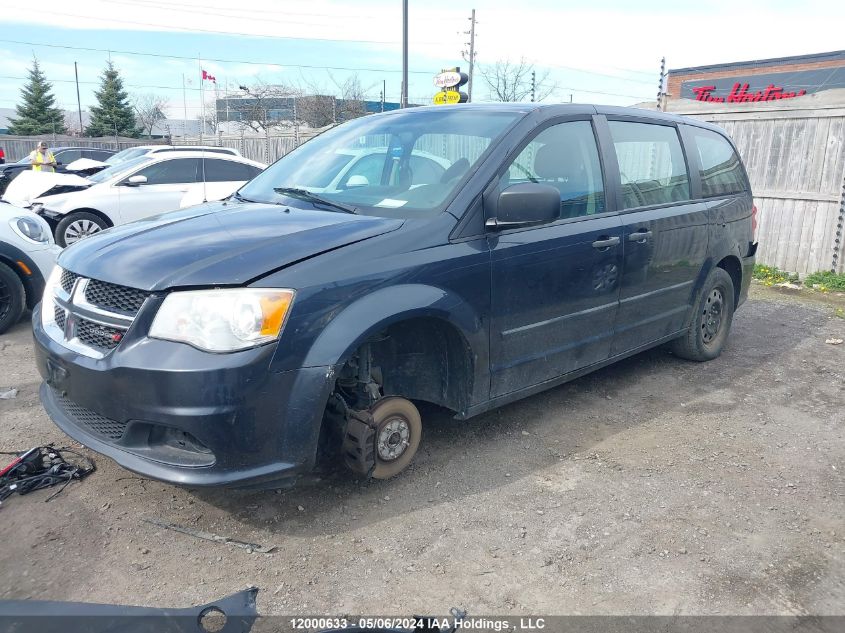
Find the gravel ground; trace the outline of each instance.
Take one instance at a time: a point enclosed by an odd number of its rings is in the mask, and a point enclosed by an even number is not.
[[[845,338],[845,320],[834,316],[835,298],[822,301],[754,286],[751,300],[738,313],[723,357],[705,365],[680,361],[662,349],[649,351],[568,384],[460,424],[439,411],[425,411],[423,447],[409,471],[391,481],[360,482],[339,471],[290,490],[261,492],[182,489],[138,478],[100,457],[98,472],[45,505],[49,491],[9,499],[0,510],[0,598],[31,598],[182,607],[208,602],[253,584],[261,589],[257,604],[262,614],[445,613],[454,605],[476,614],[845,614],[845,388],[845,346],[825,344],[830,337]],[[39,407],[28,323],[22,323],[0,339],[0,387],[18,387],[17,399],[0,401],[0,450],[21,450],[37,444],[69,442]],[[163,529],[144,520],[156,519],[275,548],[273,554],[254,553]]]

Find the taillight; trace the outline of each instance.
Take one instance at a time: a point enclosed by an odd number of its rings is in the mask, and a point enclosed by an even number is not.
[[[0,160],[6,159],[5,158],[5,154],[3,148],[0,148]]]
[[[751,217],[752,221],[752,241],[756,241],[756,231],[758,226],[758,222],[757,218],[758,210],[755,204],[752,207],[752,213]]]

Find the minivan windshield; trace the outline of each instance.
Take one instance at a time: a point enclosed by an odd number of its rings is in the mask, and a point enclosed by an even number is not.
[[[252,201],[274,203],[321,199],[354,208],[359,213],[389,217],[428,217],[442,210],[459,184],[484,153],[523,113],[517,112],[485,112],[478,109],[445,108],[441,110],[426,108],[362,117],[334,128],[307,142],[275,163],[239,190],[239,197]],[[308,192],[314,196],[290,195],[294,190]]]
[[[96,183],[106,182],[121,173],[136,167],[152,160],[150,156],[146,155],[142,155],[119,163],[106,168],[86,178],[89,180]]]

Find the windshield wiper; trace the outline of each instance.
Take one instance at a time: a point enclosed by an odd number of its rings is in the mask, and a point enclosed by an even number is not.
[[[353,214],[357,214],[357,208],[344,204],[328,200],[307,190],[299,188],[283,187],[275,187],[274,191],[282,195],[309,202],[316,205],[321,205],[337,209],[343,212]]]

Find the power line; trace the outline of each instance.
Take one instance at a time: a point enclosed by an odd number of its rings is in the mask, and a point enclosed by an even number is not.
[[[139,26],[146,26],[168,31],[187,33],[207,33],[220,35],[256,38],[266,38],[276,40],[323,41],[339,43],[388,44],[397,44],[401,43],[394,40],[357,40],[349,39],[339,40],[335,38],[289,36],[248,33],[232,31],[222,31],[192,27],[184,27],[155,23],[151,23],[132,20],[122,20],[116,18],[66,13],[51,11],[50,15],[94,20]],[[443,41],[417,42],[419,43],[436,45],[452,43]],[[263,22],[260,20],[253,20],[257,22]]]
[[[262,16],[267,14],[300,17],[321,17],[347,20],[354,19],[373,20],[376,15],[362,13],[356,14],[316,13],[306,13],[266,9],[246,10],[235,9],[230,6],[223,6],[205,3],[199,5],[182,1],[182,6],[197,11],[203,15],[209,15],[208,9],[216,11],[224,11],[231,14],[223,17],[239,17],[245,15],[253,19],[257,12]],[[172,5],[161,0],[120,0],[120,3],[155,8],[172,8]],[[436,22],[442,25],[444,19],[454,18],[458,23],[462,17],[455,14],[441,13],[439,17],[431,17],[423,16],[415,19],[415,23],[422,22]],[[319,23],[299,23],[306,24],[319,25]],[[429,13],[430,16],[437,15]]]
[[[59,49],[109,53],[125,55],[131,55],[170,59],[197,61],[196,57],[134,51],[85,47],[5,39],[0,39],[0,42],[29,46],[55,48]],[[211,62],[266,66],[276,66],[311,69],[368,72],[402,73],[401,69],[354,67],[346,67],[285,63],[281,64],[277,61],[254,61],[203,57],[204,61]],[[430,76],[434,74],[431,70],[408,70],[413,74],[424,74]]]

